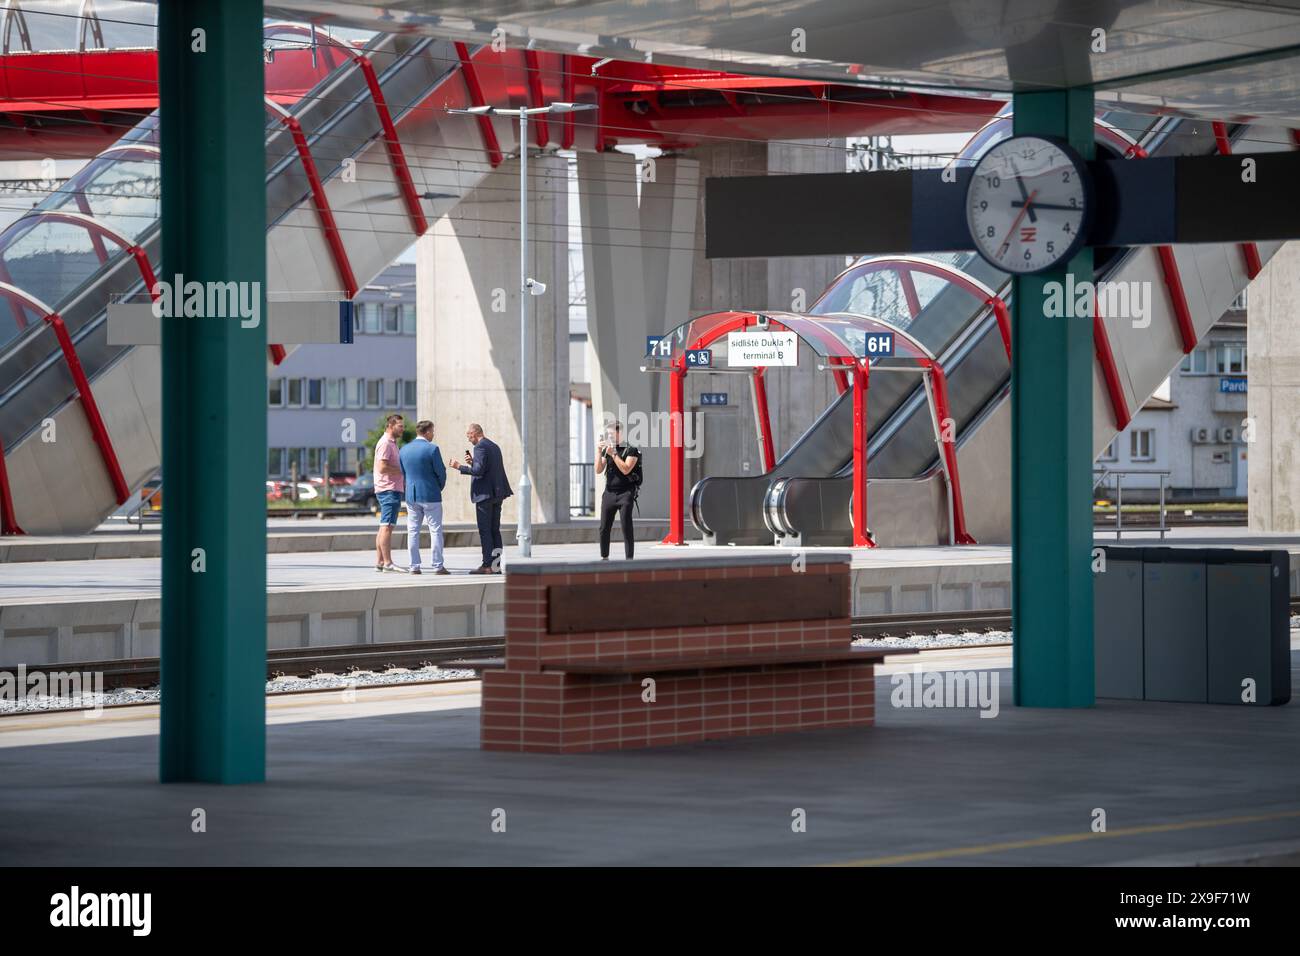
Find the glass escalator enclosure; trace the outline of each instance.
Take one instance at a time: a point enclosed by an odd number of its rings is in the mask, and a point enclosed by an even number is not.
[[[92,160],[62,186],[0,234],[0,280],[12,284],[56,311],[112,260],[129,254],[124,246],[93,228],[96,223],[131,243],[139,242],[156,223],[160,213],[156,116],[147,118],[115,145]],[[26,326],[42,320],[31,308],[11,306],[9,316],[0,311],[0,350]],[[42,213],[69,213],[71,218],[52,218]],[[23,308],[23,319],[13,313],[13,308]]]

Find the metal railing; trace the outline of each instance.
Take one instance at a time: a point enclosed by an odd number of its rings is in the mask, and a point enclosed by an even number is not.
[[[595,485],[594,462],[570,462],[570,503],[569,508],[571,516],[595,515]]]
[[[1166,501],[1165,486],[1170,470],[1109,470],[1104,467],[1094,470],[1093,492],[1105,486],[1110,479],[1114,478],[1116,521],[1115,531],[1117,540],[1123,536],[1123,481],[1126,476],[1158,476],[1159,480],[1158,484],[1159,502],[1158,508],[1159,522],[1157,530],[1162,541],[1168,529],[1166,518]]]

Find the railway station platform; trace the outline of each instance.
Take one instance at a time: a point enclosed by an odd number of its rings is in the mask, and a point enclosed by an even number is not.
[[[877,676],[877,726],[738,739],[649,751],[567,756],[492,753],[479,750],[478,682],[357,692],[350,701],[338,692],[280,697],[268,702],[268,782],[244,787],[186,784],[157,786],[157,707],[121,708],[91,720],[75,713],[0,718],[0,841],[8,865],[691,865],[776,865],[1286,864],[1300,861],[1300,707],[1240,708],[1110,701],[1072,710],[1014,708],[1005,648],[922,653],[923,668],[997,674],[1000,707],[994,720],[974,709],[888,707],[896,671],[909,671],[917,658],[898,658]],[[190,824],[201,807],[207,832],[194,832]],[[1091,829],[1098,810],[1105,811],[1106,833]],[[807,831],[793,832],[792,819],[802,809]],[[1292,681],[1300,665],[1293,639]],[[492,828],[504,812],[504,833]]]
[[[477,544],[446,549],[449,576],[376,574],[371,550],[286,551],[267,555],[269,649],[498,636],[504,632],[504,592],[501,578],[465,574],[480,563]],[[157,557],[101,559],[6,563],[0,578],[0,666],[59,664],[159,656],[160,566]],[[853,615],[867,615],[1004,609],[1011,606],[1011,559],[1009,547],[976,545],[957,548],[881,548],[851,552]],[[1178,529],[1166,535],[1165,545],[1286,548],[1291,554],[1291,595],[1300,595],[1300,536],[1252,535],[1240,529]],[[773,548],[712,548],[696,543],[674,548],[640,541],[637,555],[690,560],[723,551],[773,554]],[[585,561],[597,553],[594,540],[563,544],[539,544],[532,549],[537,560]],[[1140,532],[1124,535],[1123,544],[1160,544],[1158,535]],[[508,575],[511,562],[521,560],[509,544],[502,564]],[[1114,534],[1097,534],[1096,544],[1114,544]],[[395,558],[405,565],[405,551],[394,545]],[[620,561],[621,545],[616,539],[612,561]]]

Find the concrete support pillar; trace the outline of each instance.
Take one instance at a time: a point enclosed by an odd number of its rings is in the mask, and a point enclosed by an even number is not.
[[[1051,271],[1013,279],[1012,416],[1012,538],[1013,676],[1015,704],[1026,706],[1079,707],[1094,704],[1092,545],[1092,439],[1093,342],[1091,321],[1044,317],[1045,283],[1092,280],[1093,251],[1086,247],[1069,262]],[[1014,132],[1018,135],[1046,135],[1067,140],[1085,159],[1093,158],[1094,99],[1091,88],[1014,95]]]
[[[162,319],[162,464],[167,483],[167,515],[162,539],[161,674],[166,691],[161,705],[160,777],[164,781],[255,782],[265,779],[266,544],[265,475],[267,364],[266,322],[245,328],[238,318],[207,317]],[[266,316],[266,211],[261,1],[248,0],[164,0],[158,26],[161,133],[163,280],[181,274],[186,282],[239,282],[259,291],[261,315]]]
[[[578,171],[589,338],[596,362],[592,370],[593,414],[598,430],[605,418],[625,418],[625,434],[642,447],[645,480],[638,504],[641,517],[667,516],[668,484],[666,431],[653,426],[652,414],[665,411],[657,397],[667,394],[666,384],[639,370],[646,362],[646,337],[667,331],[689,318],[691,274],[696,254],[695,224],[699,193],[699,164],[691,159],[658,157],[654,162],[652,179],[641,183],[638,202],[637,160],[620,152],[578,154]]]
[[[448,215],[437,220],[417,245],[417,334],[418,415],[435,422],[435,440],[445,452],[459,458],[466,448],[465,427],[470,421],[482,423],[486,434],[500,445],[511,485],[518,487],[520,462],[519,219],[519,167],[513,159],[486,176]],[[546,293],[533,299],[530,310],[529,461],[533,492],[533,522],[566,521],[569,514],[568,458],[569,402],[567,233],[567,168],[564,160],[551,154],[529,159],[529,223],[530,275],[547,285]],[[447,522],[474,522],[474,510],[468,496],[468,478],[452,474],[444,495],[444,515]],[[503,528],[518,522],[517,495],[503,507]]]
[[[1248,289],[1248,429],[1253,427],[1253,440],[1234,449],[1248,454],[1248,499],[1249,527],[1252,532],[1300,533],[1300,395],[1300,322],[1295,321],[1300,312],[1300,241],[1283,244]]]
[[[704,259],[703,254],[705,222],[702,202],[697,211],[697,255],[692,278],[691,315],[727,309],[766,309],[805,312],[845,266],[844,256],[786,257],[771,259]],[[698,430],[702,438],[702,457],[688,461],[688,485],[703,475],[737,475],[761,473],[762,465],[748,381],[736,376],[693,373],[687,376],[686,408],[700,419]],[[845,171],[844,140],[771,143],[727,142],[694,148],[689,155],[699,160],[701,191],[706,178],[715,177],[795,173],[836,173]],[[799,367],[774,370],[765,378],[776,457],[780,458],[838,395],[831,374],[816,371],[816,360],[810,349],[802,348]],[[725,409],[698,406],[701,392],[727,392],[730,405]]]

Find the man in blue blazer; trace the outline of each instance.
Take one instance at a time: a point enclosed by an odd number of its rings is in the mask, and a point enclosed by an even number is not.
[[[437,574],[450,574],[444,566],[443,508],[441,495],[446,479],[446,473],[438,446],[432,442],[434,424],[426,419],[416,424],[417,438],[401,449],[399,460],[405,483],[408,518],[408,542],[410,558],[410,574],[421,574],[420,533],[426,518],[430,528],[432,548],[432,573]]]
[[[503,501],[513,494],[505,473],[501,450],[498,445],[485,436],[481,425],[472,423],[467,426],[466,438],[473,447],[473,454],[466,450],[463,463],[448,459],[448,466],[472,477],[470,495],[476,507],[476,515],[482,550],[482,565],[469,573],[478,574],[500,573],[499,559],[503,552],[500,524]]]

